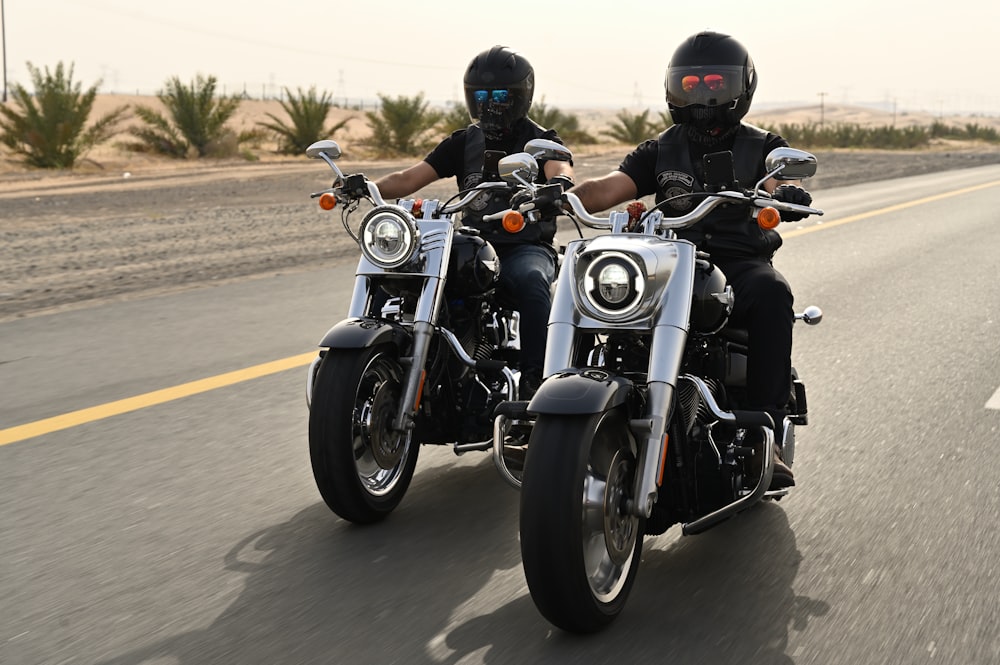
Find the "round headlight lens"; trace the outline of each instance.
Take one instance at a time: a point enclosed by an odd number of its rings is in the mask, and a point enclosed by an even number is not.
[[[640,304],[645,287],[643,272],[638,262],[632,257],[624,253],[615,252],[605,254],[595,259],[586,270],[584,280],[583,289],[590,304],[597,314],[618,317],[635,309]]]
[[[362,223],[361,236],[361,249],[367,259],[380,267],[388,269],[400,267],[411,259],[416,247],[417,232],[415,227],[409,219],[399,212],[389,209],[373,209]]]
[[[612,304],[620,304],[629,296],[631,281],[628,270],[619,263],[610,263],[601,269],[597,277],[597,286],[603,299]]]

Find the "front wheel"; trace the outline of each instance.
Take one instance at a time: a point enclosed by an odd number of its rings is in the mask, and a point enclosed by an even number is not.
[[[635,452],[624,415],[618,410],[603,413],[578,415],[539,415],[531,434],[521,487],[520,526],[522,561],[529,590],[537,609],[553,624],[569,632],[590,633],[610,624],[623,609],[638,572],[644,530],[640,519],[628,513],[627,506],[632,497],[637,468]]]
[[[411,440],[411,431],[402,433],[391,428],[398,409],[403,374],[399,361],[388,346],[371,349],[329,349],[320,365],[315,379],[309,422],[309,448],[314,477],[323,500],[339,516],[352,522],[364,524],[382,520],[400,503],[412,479],[420,447]]]

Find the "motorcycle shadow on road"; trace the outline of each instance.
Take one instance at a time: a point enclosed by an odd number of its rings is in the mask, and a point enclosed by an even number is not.
[[[549,663],[691,662],[742,665],[747,663],[790,664],[794,662],[788,651],[790,631],[805,631],[811,619],[829,613],[828,603],[795,594],[793,586],[801,558],[785,512],[777,504],[762,504],[704,534],[678,538],[675,527],[662,537],[647,539],[637,582],[623,614],[608,629],[589,637],[573,636],[553,629],[523,596],[490,615],[477,617],[451,631],[447,644],[458,653],[469,654],[489,646],[484,663],[532,662]],[[494,640],[484,644],[481,637],[490,633],[488,626],[518,626],[519,637],[514,643]],[[525,621],[525,611],[533,612],[535,618]]]
[[[486,456],[481,463],[454,468],[443,465],[419,469],[404,503],[383,523],[363,528],[337,519],[320,500],[282,523],[246,536],[226,553],[220,553],[220,578],[234,578],[233,572],[245,575],[240,595],[208,626],[171,635],[104,661],[100,665],[117,665],[168,662],[180,665],[306,663],[438,663],[444,660],[430,654],[457,607],[483,592],[495,575],[521,575],[517,528],[517,493],[501,481]]]

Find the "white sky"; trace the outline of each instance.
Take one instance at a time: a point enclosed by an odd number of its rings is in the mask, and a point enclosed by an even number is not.
[[[664,108],[663,73],[671,52],[688,35],[707,28],[731,34],[749,48],[761,78],[754,102],[757,107],[850,103],[946,114],[964,112],[1000,115],[1000,0],[954,0],[942,4],[891,0],[802,0],[795,2],[722,1],[681,3],[652,0],[360,0],[345,2],[333,0],[167,0],[159,2],[128,0],[2,0],[5,18],[6,81],[31,86],[25,62],[44,68],[74,64],[74,79],[87,88],[102,79],[101,92],[155,94],[171,76],[186,82],[200,74],[216,76],[223,92],[276,96],[282,88],[316,87],[346,101],[422,93],[433,102],[461,101],[463,69],[477,52],[499,43],[523,52],[536,69],[536,97],[557,108]]]

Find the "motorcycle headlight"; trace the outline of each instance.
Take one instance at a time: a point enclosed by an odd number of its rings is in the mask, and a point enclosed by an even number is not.
[[[593,261],[587,269],[584,278],[584,292],[590,304],[597,312],[605,315],[618,317],[631,312],[640,304],[645,288],[644,273],[635,259],[623,253],[614,252],[605,254]]]
[[[374,264],[384,269],[394,269],[406,264],[412,259],[417,247],[418,233],[415,225],[403,209],[397,209],[389,207],[379,207],[370,211],[363,220],[360,229],[361,249],[365,257]]]

